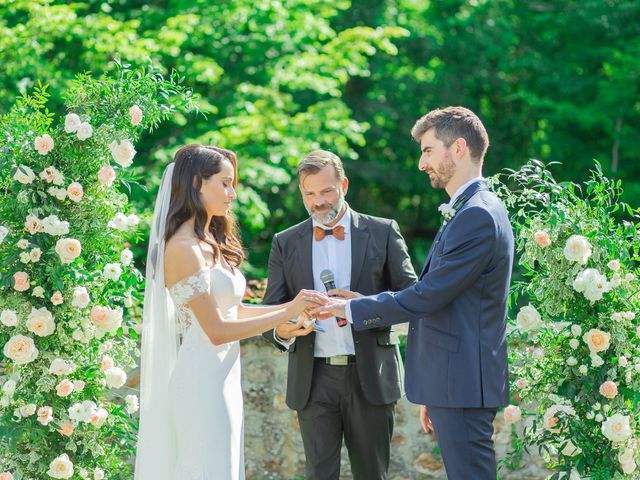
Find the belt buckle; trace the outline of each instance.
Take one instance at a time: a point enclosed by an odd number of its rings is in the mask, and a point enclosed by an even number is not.
[[[348,365],[348,360],[349,360],[347,355],[338,355],[336,356],[330,357],[330,365],[337,365],[341,366]]]

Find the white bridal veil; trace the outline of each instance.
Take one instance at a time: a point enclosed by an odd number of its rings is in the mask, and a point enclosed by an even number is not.
[[[164,266],[165,228],[171,196],[171,187],[174,162],[167,166],[163,175],[155,206],[149,243],[146,267],[146,283],[143,315],[140,402],[140,422],[135,469],[135,480],[168,480],[173,477],[175,452],[172,442],[173,436],[169,411],[169,380],[175,364],[178,342],[174,308],[164,283]]]

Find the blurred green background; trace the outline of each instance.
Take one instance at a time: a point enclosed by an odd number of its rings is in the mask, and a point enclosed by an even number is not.
[[[17,97],[40,81],[50,84],[50,111],[64,115],[62,91],[77,72],[109,73],[116,57],[133,66],[145,65],[149,59],[166,71],[176,69],[199,95],[200,114],[180,116],[144,137],[137,147],[136,167],[147,190],[138,187],[129,194],[137,212],[150,211],[162,170],[179,146],[190,142],[213,143],[239,152],[241,185],[237,210],[250,260],[245,269],[251,278],[264,276],[272,234],[306,217],[292,172],[299,159],[312,149],[326,148],[342,156],[351,184],[348,199],[354,210],[397,219],[418,267],[439,225],[437,205],[446,200],[443,191],[434,191],[417,168],[419,150],[408,132],[417,118],[433,108],[461,104],[477,112],[487,127],[491,141],[484,172],[488,176],[506,167],[517,168],[530,158],[563,162],[552,170],[558,179],[578,181],[585,179],[596,158],[608,175],[625,181],[625,200],[637,207],[640,193],[640,0],[553,1],[549,0],[355,0],[351,1],[281,0],[72,1],[0,0],[0,113],[6,112]],[[134,246],[139,258],[143,258],[144,240]]]

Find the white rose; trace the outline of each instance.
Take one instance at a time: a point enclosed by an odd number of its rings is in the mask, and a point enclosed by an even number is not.
[[[541,317],[538,311],[531,305],[528,305],[521,308],[517,315],[516,320],[520,326],[521,330],[527,332],[536,330],[542,326],[542,322]]]
[[[18,319],[17,312],[8,309],[4,310],[0,313],[0,322],[4,325],[8,327],[15,327],[18,323]]]
[[[70,200],[77,203],[81,201],[83,197],[84,193],[82,185],[78,182],[72,182],[67,188],[67,194]]]
[[[20,262],[26,264],[30,262],[31,258],[28,252],[21,252],[19,255]]]
[[[53,187],[49,187],[47,191],[50,195],[56,198],[61,201],[65,200],[67,193],[65,189]]]
[[[114,161],[124,168],[130,166],[136,153],[132,143],[128,140],[124,140],[119,143],[115,141],[112,142],[109,147]]]
[[[103,470],[99,468],[95,468],[94,471],[94,480],[103,480],[104,478],[104,472]]]
[[[586,365],[582,365],[579,367],[579,371],[582,375],[586,375],[588,371],[588,367]]]
[[[619,442],[628,439],[632,434],[630,426],[629,417],[619,414],[614,414],[605,421],[602,425],[602,432],[604,436],[613,442]]]
[[[71,113],[66,115],[65,120],[65,124],[64,128],[67,133],[72,133],[77,131],[82,122],[80,118],[77,114]]]
[[[29,233],[33,234],[41,232],[44,228],[42,222],[36,217],[32,215],[27,215],[25,222],[25,227],[28,229]]]
[[[563,405],[554,404],[546,410],[543,416],[543,423],[545,428],[549,431],[556,433],[560,431],[560,427],[557,426],[558,422],[559,422],[558,413],[561,413],[568,416],[575,416],[575,411],[572,407]]]
[[[40,155],[45,155],[51,151],[54,147],[54,142],[51,136],[47,134],[43,134],[42,136],[37,136],[34,141],[34,147]]]
[[[71,238],[64,238],[66,239],[61,239],[56,242],[55,250],[58,254],[63,264],[68,264],[74,261],[78,257],[80,256],[82,250],[81,248],[81,244],[78,240]]]
[[[23,249],[23,250],[28,248],[30,244],[28,240],[26,239],[20,239],[16,244],[18,248]]]
[[[611,260],[607,265],[612,271],[617,272],[620,270],[620,260],[618,259],[614,259],[616,260]]]
[[[40,298],[44,298],[44,292],[45,294],[43,287],[39,286],[36,286],[32,291],[32,296]]]
[[[15,173],[13,178],[18,182],[25,185],[31,184],[35,179],[36,177],[32,169],[28,167],[23,165],[19,165]]]
[[[91,417],[90,421],[95,427],[100,428],[105,422],[108,416],[108,412],[103,408],[100,408],[96,410],[96,411]]]
[[[78,127],[76,133],[78,140],[83,141],[91,137],[93,133],[93,130],[91,125],[87,122],[82,122]]]
[[[103,277],[107,280],[118,281],[122,273],[122,269],[119,263],[111,263],[110,264],[106,264],[103,270]]]
[[[9,340],[5,345],[3,350],[4,356],[8,358],[18,365],[26,364],[34,360],[38,357],[39,352],[34,343],[33,339],[22,335],[15,335],[9,339]]]
[[[126,405],[126,409],[129,414],[132,414],[138,411],[139,407],[139,400],[137,396],[135,395],[127,395],[125,398]]]
[[[58,376],[67,375],[75,371],[76,367],[73,363],[60,358],[55,358],[52,362],[49,368],[49,373]]]
[[[574,338],[570,340],[569,344],[570,346],[573,350],[577,349],[579,345],[579,341],[576,339]]]
[[[42,252],[41,249],[36,247],[32,249],[29,253],[29,257],[32,262],[37,262],[40,260]]]
[[[64,301],[62,294],[60,291],[56,291],[52,296],[50,299],[51,303],[56,306],[61,305]]]
[[[616,288],[620,286],[622,282],[622,279],[618,273],[614,273],[611,278],[609,282],[611,288]]]
[[[53,316],[47,309],[46,307],[38,309],[33,308],[26,322],[27,329],[36,335],[43,337],[49,336],[54,332],[56,327]]]
[[[635,452],[635,448],[627,447],[624,451],[620,450],[617,457],[622,469],[625,474],[629,474],[634,472],[637,466],[634,458]]]
[[[625,367],[628,365],[628,361],[626,357],[623,355],[622,355],[618,358],[618,362],[620,366]]]
[[[569,366],[573,366],[577,365],[577,360],[575,357],[571,356],[567,358],[566,363]]]
[[[78,380],[74,382],[74,391],[78,392],[82,392],[84,389],[86,385],[86,383],[85,382],[81,380]]]
[[[48,183],[54,183],[60,185],[64,178],[60,172],[53,166],[49,166],[39,173],[40,178]]]
[[[604,360],[599,355],[595,354],[593,355],[591,355],[591,362],[593,367],[599,367],[603,365],[604,364]]]
[[[127,216],[127,225],[130,227],[134,227],[138,225],[140,220],[138,216],[134,214],[131,214]]]
[[[635,275],[631,273],[627,273],[625,276],[625,281],[630,282],[634,280],[635,280]]]
[[[539,348],[535,348],[533,351],[532,355],[534,359],[539,360],[543,358],[545,353],[543,349]]]
[[[128,229],[129,225],[127,221],[127,216],[122,213],[117,213],[113,219],[108,222],[108,226],[117,230],[121,231],[125,231]]]
[[[126,383],[127,377],[126,373],[122,369],[118,367],[113,367],[105,372],[106,378],[106,383],[109,388],[121,388]]]
[[[585,264],[588,260],[592,253],[591,246],[587,239],[583,236],[579,235],[572,235],[567,241],[564,250],[564,255],[567,260],[581,264]]]
[[[604,293],[608,292],[611,288],[611,286],[604,275],[600,273],[597,269],[587,269],[577,274],[572,287],[578,292],[583,293],[586,298],[592,302],[602,299]]]
[[[600,423],[604,421],[604,418],[602,414],[598,414],[596,415],[595,416],[595,421]]]
[[[15,380],[11,379],[10,379],[2,386],[2,390],[6,395],[11,396],[15,392],[17,385]]]
[[[133,258],[133,254],[132,251],[127,248],[122,251],[120,256],[120,260],[123,265],[128,266],[130,265]]]
[[[72,303],[71,301],[72,306],[79,308],[86,308],[90,302],[90,298],[87,289],[84,287],[75,287],[73,294]]]
[[[65,221],[60,221],[56,215],[51,215],[42,220],[43,230],[48,234],[54,236],[66,235],[69,231],[69,223]]]
[[[35,404],[28,404],[19,408],[20,415],[23,417],[28,417],[35,414],[37,408]]]
[[[68,479],[72,477],[74,473],[74,467],[67,454],[63,454],[55,459],[50,463],[49,469],[46,473],[51,477],[57,479]]]
[[[0,225],[0,243],[1,245],[4,241],[9,232],[9,230],[7,227],[3,226]]]

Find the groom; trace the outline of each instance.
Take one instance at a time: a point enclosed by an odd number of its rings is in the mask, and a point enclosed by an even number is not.
[[[374,296],[334,301],[324,313],[346,317],[358,331],[405,322],[410,322],[406,356],[406,392],[408,400],[421,405],[421,422],[424,430],[435,430],[449,480],[487,480],[496,478],[496,462],[492,439],[493,423],[497,409],[509,402],[506,338],[506,312],[514,249],[513,233],[505,208],[497,196],[489,190],[481,174],[484,156],[489,144],[488,136],[480,118],[464,107],[449,107],[429,112],[417,121],[411,133],[422,149],[418,168],[428,175],[432,187],[445,189],[451,198],[447,206],[440,206],[444,218],[427,258],[418,283],[400,292],[385,292]],[[338,295],[347,296],[349,292],[335,291]]]

